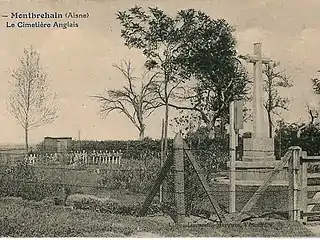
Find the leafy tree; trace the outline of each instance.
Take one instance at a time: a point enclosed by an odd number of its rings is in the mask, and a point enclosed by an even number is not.
[[[236,59],[235,44],[235,40],[232,35],[233,29],[223,20],[214,20],[202,12],[191,9],[179,11],[175,17],[170,17],[158,8],[150,8],[148,13],[140,7],[136,6],[127,11],[119,12],[118,17],[122,26],[121,35],[124,39],[127,47],[140,49],[146,57],[146,68],[157,70],[160,74],[161,80],[154,83],[154,89],[165,108],[165,121],[164,128],[165,150],[168,129],[169,107],[181,110],[196,111],[204,121],[213,123],[222,112],[227,109],[228,103],[238,94],[232,94],[234,89],[242,89],[245,84],[238,85],[236,81],[244,78],[244,71],[238,71],[241,67],[240,62]],[[217,113],[208,117],[208,111]],[[186,81],[192,79],[193,81]]]
[[[134,82],[139,78],[133,76],[133,72],[132,63],[129,61],[124,61],[120,66],[115,64],[114,67],[120,71],[124,77],[126,81],[126,85],[120,90],[111,89],[107,91],[107,97],[102,94],[93,96],[101,105],[100,113],[106,116],[110,113],[114,111],[118,111],[128,117],[132,124],[138,129],[139,133],[139,139],[144,139],[146,125],[145,124],[145,119],[149,117],[153,113],[156,108],[160,106],[158,102],[158,98],[155,93],[151,90],[151,86],[153,82],[157,79],[157,73],[153,73],[150,77],[150,72],[145,72],[139,80],[141,80],[141,85],[138,89]],[[146,83],[143,82],[143,78],[149,77]]]
[[[184,60],[183,65],[185,71],[191,73],[195,78],[196,82],[193,88],[180,99],[183,101],[188,100],[187,104],[175,106],[178,109],[196,112],[201,122],[205,124],[209,130],[212,130],[217,120],[220,119],[220,124],[223,129],[228,119],[229,105],[231,101],[238,100],[247,100],[248,85],[249,81],[247,73],[239,59],[237,57],[237,53],[235,49],[236,43],[234,36],[233,37],[234,28],[222,19],[215,20],[200,12],[198,12],[193,24],[197,26],[192,35],[188,35],[185,41],[191,43],[194,36],[198,36],[193,42],[192,48],[183,49],[181,55]]]
[[[181,136],[186,137],[187,135],[195,132],[201,128],[203,128],[203,126],[201,124],[201,119],[198,114],[199,113],[194,112],[190,112],[190,114],[186,114],[186,112],[182,110],[180,110],[177,117],[173,118],[170,122],[170,126],[181,134]]]
[[[57,108],[55,104],[56,95],[52,93],[49,87],[49,79],[46,71],[40,66],[40,54],[31,47],[28,49],[24,49],[24,55],[20,59],[21,67],[15,70],[12,70],[11,73],[13,80],[9,82],[11,89],[7,103],[9,111],[20,124],[24,130],[26,151],[29,149],[28,140],[28,136],[29,130],[39,127],[45,124],[52,123],[57,117]]]
[[[285,70],[279,71],[280,63],[278,62],[271,62],[265,65],[265,67],[263,71],[266,77],[265,80],[264,89],[267,94],[264,104],[265,110],[266,108],[267,113],[269,128],[269,137],[272,138],[273,128],[273,119],[272,115],[279,115],[278,109],[282,109],[288,111],[289,99],[286,97],[282,97],[279,92],[278,87],[284,87],[289,88],[293,86],[290,78],[287,77]]]
[[[165,106],[164,143],[164,151],[166,157],[167,149],[167,137],[168,129],[169,107],[169,100],[175,88],[177,88],[182,79],[177,78],[177,69],[173,66],[175,66],[177,48],[180,47],[179,41],[179,33],[177,25],[180,21],[171,18],[158,8],[149,8],[149,13],[147,13],[140,7],[136,6],[126,11],[118,12],[117,18],[120,22],[122,28],[121,31],[121,35],[125,41],[125,45],[131,48],[133,47],[141,50],[147,59],[144,65],[149,69],[154,69],[158,71],[162,80],[153,85],[154,90],[158,95]]]

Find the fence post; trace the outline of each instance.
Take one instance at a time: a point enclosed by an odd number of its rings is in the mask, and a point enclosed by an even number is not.
[[[301,213],[306,213],[307,211],[307,197],[308,199],[307,190],[307,162],[303,161],[301,161],[300,168],[301,166],[300,175],[301,188],[300,197],[300,207]],[[302,221],[305,225],[307,222],[307,217],[305,216],[302,217]],[[307,156],[307,152],[306,151],[302,151],[302,157],[306,157]]]
[[[178,134],[176,134],[173,144],[174,152],[174,175],[175,197],[175,202],[177,218],[176,223],[179,224],[183,224],[185,219],[185,211],[184,190],[184,154],[183,149],[184,145],[182,137]]]
[[[301,176],[299,172],[300,168],[300,160],[302,152],[301,148],[297,146],[292,146],[294,147],[290,147],[291,153],[292,151],[292,156],[289,160],[288,165],[288,178],[289,182],[288,203],[289,216],[289,220],[294,221],[300,221],[300,205],[299,201],[300,199],[299,192],[301,184],[300,183],[300,176]]]
[[[229,184],[230,184],[229,188],[230,192],[229,207],[229,213],[233,213],[236,212],[236,138],[237,136],[235,130],[235,103],[233,100],[230,104],[229,108],[230,118],[229,130],[230,138],[229,136],[230,160],[230,165]]]

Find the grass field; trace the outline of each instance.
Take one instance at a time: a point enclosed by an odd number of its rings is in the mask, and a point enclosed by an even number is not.
[[[171,221],[166,217],[146,217],[140,218],[132,216],[126,216],[71,209],[60,206],[47,206],[41,203],[32,202],[14,198],[2,198],[0,201],[0,237],[132,237],[136,236],[151,237],[302,237],[313,236],[311,232],[302,225],[296,222],[281,221],[260,223],[250,223],[238,225],[223,225],[189,226],[179,227],[172,225]]]
[[[312,233],[300,224],[285,221],[260,219],[259,223],[250,221],[240,225],[216,225],[180,227],[172,226],[172,220],[166,216],[159,216],[139,218],[127,215],[118,215],[122,211],[111,211],[114,215],[107,211],[101,211],[100,205],[90,203],[78,209],[73,209],[60,206],[45,205],[45,202],[37,202],[27,201],[15,198],[1,198],[0,203],[0,237],[119,237],[141,236],[146,237],[265,237],[299,237],[312,236]],[[71,186],[71,194],[80,193],[93,195],[97,197],[113,199],[125,206],[137,206],[145,200],[146,193],[130,193],[128,189],[115,191],[106,187],[102,188],[98,187],[99,174],[95,171],[65,169],[61,166],[37,166],[31,175],[36,177],[40,182],[61,183]],[[259,215],[264,212],[287,212],[287,188],[270,188],[258,202],[253,212]],[[213,194],[223,209],[227,211],[229,202],[228,186],[212,184]],[[256,190],[257,187],[239,187],[237,191],[237,209],[240,210]],[[31,196],[36,196],[46,189],[33,183],[28,183],[29,188],[25,188],[26,192],[31,191]],[[194,206],[201,206],[201,209],[213,210],[207,198],[195,201]],[[49,191],[50,198],[58,193]],[[24,181],[18,174],[17,179],[22,182]],[[8,187],[12,187],[12,182],[8,181]]]

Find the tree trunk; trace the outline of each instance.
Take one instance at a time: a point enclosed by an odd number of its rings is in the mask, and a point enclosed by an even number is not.
[[[143,140],[145,135],[145,126],[141,126],[139,130],[139,140]]]
[[[167,158],[167,154],[168,138],[168,126],[169,110],[168,102],[167,100],[165,107],[165,111],[164,128],[164,147],[163,149],[164,157],[163,161],[165,162]]]
[[[26,126],[24,130],[25,130],[25,145],[26,151],[28,154],[29,149],[28,140],[28,129]]]
[[[269,127],[269,138],[272,138],[272,125],[271,112],[273,108],[273,104],[271,103],[273,103],[272,90],[272,79],[269,79],[268,82],[268,105],[267,112]]]
[[[209,125],[208,123],[209,131],[209,139],[214,139],[215,135],[215,128],[212,124],[211,121]]]
[[[311,110],[308,111],[310,112],[308,112],[311,118],[310,123],[311,124],[315,123],[314,122],[314,117]]]
[[[164,136],[163,134],[164,140],[163,153],[164,157],[163,161],[165,162],[167,160],[167,156],[168,140],[168,130],[169,108],[169,101],[168,88],[169,77],[165,70],[165,89],[164,87],[165,93],[165,109],[164,126]]]
[[[216,130],[215,132],[216,128],[215,130],[216,126],[215,128],[216,122],[216,118],[213,119],[208,122],[207,123],[208,130],[209,132],[208,131],[209,137],[208,135],[209,139],[213,139],[215,138],[215,134]]]
[[[221,117],[220,128],[221,138],[224,139],[226,139],[227,134],[226,133],[226,129],[225,125],[226,127],[226,122],[227,122],[225,117],[223,116]]]
[[[271,114],[269,110],[267,116],[268,116],[269,130],[269,138],[272,138],[272,132],[273,128],[272,130],[272,125]]]

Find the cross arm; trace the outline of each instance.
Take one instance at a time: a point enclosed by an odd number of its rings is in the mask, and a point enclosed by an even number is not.
[[[252,55],[248,54],[244,56],[242,56],[240,57],[250,63],[255,63],[259,61],[259,57],[256,55]],[[263,64],[267,64],[271,62],[272,60],[270,58],[262,57],[261,59]]]

